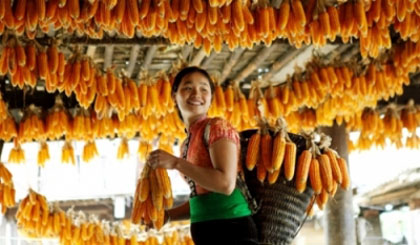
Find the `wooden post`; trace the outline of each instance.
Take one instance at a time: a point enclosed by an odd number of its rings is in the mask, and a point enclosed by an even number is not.
[[[330,200],[327,204],[325,211],[326,226],[325,229],[326,241],[328,245],[356,245],[356,238],[355,221],[353,209],[353,195],[351,189],[347,191],[339,188],[333,200]],[[337,151],[340,156],[348,162],[348,149],[346,139],[346,131],[343,123],[340,127],[335,123],[332,127],[324,128],[323,132],[328,135],[331,136],[332,140],[331,148]]]

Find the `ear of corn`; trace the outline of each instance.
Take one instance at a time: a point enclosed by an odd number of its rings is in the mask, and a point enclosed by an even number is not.
[[[339,165],[338,164],[336,154],[330,149],[326,151],[326,153],[330,161],[332,173],[334,180],[338,182],[340,185],[342,182],[342,176]]]
[[[307,183],[307,180],[311,163],[312,157],[312,153],[308,150],[304,150],[301,154],[298,159],[297,166],[296,178],[295,181],[296,185],[296,189],[301,193],[305,191]]]
[[[273,184],[276,183],[277,180],[279,176],[281,170],[279,168],[278,170],[274,170],[271,174],[269,171],[268,176],[268,180],[269,184]]]
[[[274,170],[279,170],[281,167],[282,166],[285,154],[286,141],[284,137],[279,133],[274,137],[273,142],[272,161],[272,165]]]
[[[291,180],[293,179],[295,173],[296,151],[297,150],[296,145],[292,142],[287,142],[285,148],[285,157],[283,166],[284,168],[284,175],[286,179],[290,181]]]
[[[263,183],[267,175],[267,171],[263,163],[259,162],[259,164],[258,162],[256,166],[257,168],[257,179],[262,183]]]
[[[350,177],[345,159],[341,158],[338,158],[338,164],[340,168],[340,172],[342,173],[342,177],[341,188],[345,189],[347,191],[350,186]]]
[[[260,154],[261,163],[265,166],[266,170],[270,172],[273,172],[272,159],[272,138],[270,134],[268,133],[262,134],[260,146],[261,147]]]
[[[252,171],[257,163],[257,162],[259,158],[260,146],[261,134],[258,132],[251,136],[251,137],[248,144],[246,156],[246,166],[249,171]]]
[[[322,190],[322,182],[319,164],[318,160],[316,158],[312,158],[311,165],[310,163],[309,176],[310,180],[312,189],[313,189],[315,194],[320,194]]]
[[[318,161],[320,166],[320,170],[322,181],[324,191],[325,189],[330,194],[333,188],[333,178],[332,174],[331,165],[328,155],[324,154],[320,154],[322,155],[318,156]]]

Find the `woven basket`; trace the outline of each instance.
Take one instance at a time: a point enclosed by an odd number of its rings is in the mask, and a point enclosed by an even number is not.
[[[276,183],[270,185],[267,183],[261,184],[256,177],[256,170],[250,172],[245,170],[245,176],[247,185],[252,195],[260,203],[260,209],[253,217],[258,229],[260,244],[268,244],[277,245],[290,244],[297,234],[298,231],[305,220],[305,213],[306,209],[310,203],[313,192],[309,186],[304,193],[300,193],[295,189],[293,181],[287,181],[280,175]],[[246,156],[246,152],[248,140],[257,130],[250,130],[241,132],[241,148],[244,152],[240,155]],[[293,134],[289,134],[289,138],[296,144],[298,156],[305,148],[305,139],[301,136]]]

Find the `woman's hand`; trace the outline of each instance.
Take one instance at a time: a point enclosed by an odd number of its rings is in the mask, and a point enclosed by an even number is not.
[[[151,152],[147,161],[147,162],[151,167],[155,169],[156,168],[175,169],[177,164],[178,158],[163,150],[159,149],[156,150]]]

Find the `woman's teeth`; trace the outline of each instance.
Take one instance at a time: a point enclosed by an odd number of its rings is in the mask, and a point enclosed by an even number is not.
[[[201,105],[204,103],[197,101],[189,101],[186,103],[193,105]]]

